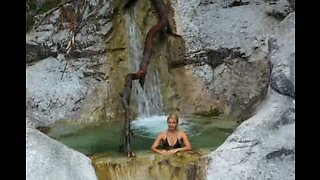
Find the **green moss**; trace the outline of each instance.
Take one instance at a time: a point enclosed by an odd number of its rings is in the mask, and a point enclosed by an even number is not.
[[[99,106],[93,109],[90,114],[91,116],[92,118],[93,116],[94,121],[99,121],[104,120],[106,119],[105,106],[101,105],[103,106]]]
[[[33,17],[29,15],[26,19],[26,26],[27,24],[26,32],[30,31],[33,26],[34,26],[35,22],[34,17]]]
[[[40,126],[35,129],[37,129],[42,132],[46,134],[49,132],[50,132],[50,130],[51,128],[47,126]]]
[[[196,111],[194,114],[194,115],[199,116],[214,117],[220,116],[224,113],[218,108],[212,108],[211,106],[210,110],[206,111]]]
[[[34,17],[40,14],[42,14],[55,7],[60,3],[63,1],[61,0],[46,0],[42,1],[38,0],[27,0],[26,3],[27,9],[26,7],[27,15],[26,21],[27,29],[27,33],[33,27],[35,23],[35,19]]]
[[[48,0],[42,1],[32,0],[27,0],[27,4],[28,2],[29,1],[30,5],[30,9],[34,11],[36,15],[44,13],[58,5],[58,4],[62,2],[62,0]]]

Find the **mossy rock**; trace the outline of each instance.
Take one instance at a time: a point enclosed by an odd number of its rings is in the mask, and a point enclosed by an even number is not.
[[[223,113],[223,111],[221,109],[217,108],[211,108],[210,110],[206,111],[197,111],[192,114],[198,116],[213,117],[217,117],[222,115]]]
[[[48,134],[50,132],[51,128],[47,126],[40,126],[35,129],[37,129],[45,134]]]

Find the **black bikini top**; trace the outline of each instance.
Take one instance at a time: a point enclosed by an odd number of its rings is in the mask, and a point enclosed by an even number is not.
[[[170,146],[168,141],[167,136],[164,142],[163,140],[163,148],[172,149],[181,148],[182,147],[182,143],[180,142],[182,139],[179,141],[178,137],[177,139],[176,142],[174,145]]]

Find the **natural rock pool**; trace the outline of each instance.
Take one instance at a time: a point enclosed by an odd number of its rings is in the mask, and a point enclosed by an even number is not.
[[[83,124],[77,124],[69,122],[59,122],[51,126],[47,134],[52,138],[61,142],[69,147],[87,155],[93,155],[99,153],[106,153],[114,156],[123,155],[117,152],[120,141],[124,121],[119,120],[115,120],[113,121]],[[221,144],[222,144],[229,134],[234,130],[237,125],[236,121],[227,120],[227,119],[204,117],[180,117],[179,128],[186,130],[189,136],[193,150],[198,150],[202,149],[210,151],[214,150]],[[133,148],[134,152],[149,150],[157,134],[167,128],[166,120],[166,116],[154,116],[147,118],[140,118],[132,121],[132,127],[134,135],[133,144]]]
[[[136,155],[136,158],[128,158],[123,154],[118,152],[118,148],[120,141],[123,125],[123,121],[119,120],[83,124],[73,123],[66,121],[59,122],[52,125],[47,133],[51,137],[61,142],[67,146],[80,152],[88,156],[92,161],[97,176],[99,180],[147,180],[151,179],[180,180],[201,180],[205,179],[207,160],[207,154],[215,149],[225,141],[229,134],[231,134],[238,124],[234,121],[220,118],[200,117],[179,117],[179,128],[186,131],[190,139],[193,150],[186,152],[180,152],[176,154],[167,156],[151,153],[150,148],[157,134],[167,128],[166,116],[154,116],[146,118],[140,118],[133,120],[131,125],[134,134],[133,145],[133,149]]]

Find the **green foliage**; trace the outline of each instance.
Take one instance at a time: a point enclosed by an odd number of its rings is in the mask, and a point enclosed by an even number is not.
[[[62,2],[62,0],[27,0],[26,3],[27,19],[26,17],[27,33],[33,27],[35,23],[35,18],[33,18],[37,15],[42,14],[53,8]]]
[[[30,11],[35,12],[32,14],[36,15],[44,13],[49,10],[53,8],[58,5],[58,4],[62,2],[62,0],[27,0],[27,3],[29,7]]]

